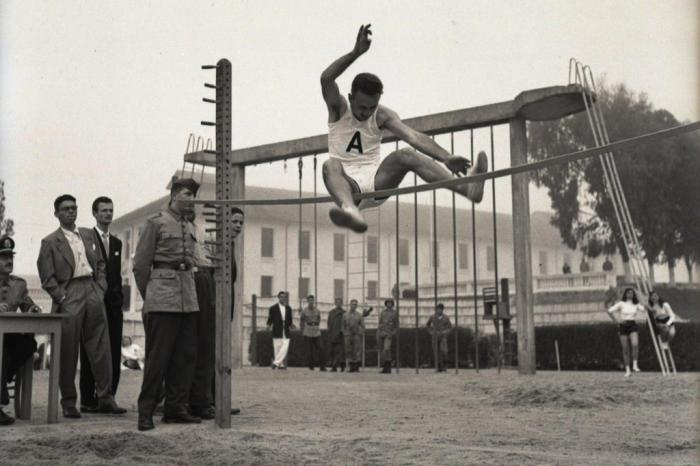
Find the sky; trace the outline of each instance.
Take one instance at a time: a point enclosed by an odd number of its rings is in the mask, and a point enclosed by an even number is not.
[[[17,258],[15,272],[34,275],[40,240],[59,226],[53,214],[53,199],[66,192],[78,198],[80,226],[94,225],[89,206],[95,197],[106,194],[114,200],[117,217],[165,194],[168,180],[182,164],[189,133],[213,139],[213,129],[199,126],[199,121],[214,119],[213,107],[200,99],[213,96],[202,84],[214,81],[214,73],[199,68],[227,57],[233,65],[233,147],[240,148],[325,133],[326,109],[320,94],[319,75],[333,60],[352,49],[359,25],[372,23],[373,45],[338,81],[344,94],[354,74],[367,70],[381,76],[386,88],[381,102],[405,118],[510,100],[523,90],[568,83],[568,58],[575,57],[611,82],[622,82],[635,91],[646,93],[655,107],[668,109],[680,120],[700,120],[700,37],[698,2],[689,0],[637,1],[570,0],[564,1],[334,1],[125,1],[115,2],[4,0],[0,6],[0,180],[4,180],[8,216],[16,221]],[[280,163],[247,169],[247,184],[297,189],[296,161],[285,172]],[[508,127],[496,127],[494,153],[496,169],[509,166]],[[496,182],[497,211],[510,212],[510,180]],[[531,188],[531,210],[549,210],[546,192]],[[477,133],[477,149],[489,149],[488,131]],[[304,189],[312,189],[311,163],[306,162]],[[490,187],[480,209],[492,209]],[[466,151],[466,143],[458,139],[457,154]],[[449,202],[451,195],[441,192],[439,203]]]

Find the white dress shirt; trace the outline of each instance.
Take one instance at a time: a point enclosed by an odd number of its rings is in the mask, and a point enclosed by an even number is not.
[[[93,276],[93,270],[89,263],[86,255],[85,246],[81,236],[78,230],[72,231],[61,227],[61,229],[68,242],[73,254],[75,265],[74,273],[72,278],[89,277]]]

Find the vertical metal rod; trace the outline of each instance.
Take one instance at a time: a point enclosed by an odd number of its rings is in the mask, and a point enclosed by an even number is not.
[[[400,263],[399,259],[400,245],[399,218],[399,197],[397,194],[396,199],[396,214],[395,212],[396,233],[396,298],[397,325],[396,340],[396,372],[398,375],[400,368],[400,352],[399,348],[400,330],[400,283]]]
[[[419,325],[419,288],[418,265],[418,193],[414,191],[414,262],[415,284],[415,333],[414,337],[415,351],[415,371],[417,375],[419,372],[419,341],[418,337]],[[414,186],[417,186],[417,176],[414,172]]]
[[[555,340],[555,350],[557,367],[557,371],[561,371],[560,362],[560,357],[559,353],[558,340]]]
[[[498,343],[498,373],[500,374],[502,363],[502,356],[503,350],[500,332],[500,302],[499,291],[498,254],[497,231],[496,200],[495,177],[492,181],[492,208],[493,230],[494,260],[494,276],[496,292],[497,314],[495,320]],[[490,129],[491,170],[495,170],[494,138],[493,137],[493,126],[491,124]]]
[[[318,228],[317,207],[317,203],[313,203],[314,211],[314,294],[317,302],[319,301],[318,280]],[[318,196],[317,195],[317,157],[314,153],[313,162],[313,167],[314,197]]]
[[[399,201],[399,195],[396,195],[396,210],[395,216],[396,238],[396,302],[397,319],[396,346],[396,373],[398,374],[400,370],[400,300],[401,296],[400,281],[400,233],[399,226],[400,228],[399,215],[400,208]],[[399,147],[398,140],[395,145],[395,149],[398,151]]]
[[[438,259],[437,255],[438,251],[437,240],[437,221],[436,194],[436,190],[432,190],[432,197],[433,202],[432,209],[432,220],[433,240],[432,249],[433,263],[431,264],[433,269],[433,286],[434,298],[433,313],[437,307],[438,301]],[[433,338],[432,345],[434,362],[436,371],[438,370],[437,340]]]
[[[301,311],[302,307],[301,279],[302,279],[302,229],[302,205],[300,202],[298,210],[298,269],[297,292],[299,303],[298,311]],[[302,189],[303,167],[303,158],[299,156],[298,165],[299,187],[299,199],[302,199]]]
[[[345,292],[344,301],[347,305],[349,302],[349,276],[350,278],[349,271],[349,236],[346,231],[344,234],[345,240],[345,262],[346,266],[345,285]]]
[[[475,330],[474,334],[475,346],[475,367],[477,374],[479,371],[479,336],[478,313],[478,299],[477,276],[477,249],[476,242],[475,209],[475,204],[472,200],[471,205],[472,247],[472,257],[473,277],[474,325]],[[470,129],[470,159],[473,166],[474,160],[474,136],[473,129]]]
[[[456,195],[454,191],[452,191],[452,225],[453,229],[452,233],[453,239],[453,283],[454,305],[454,320],[455,318],[454,333],[455,373],[458,374],[459,362],[459,349],[458,314],[458,295],[457,282],[458,276],[457,267],[457,239],[456,216]],[[450,151],[453,156],[454,154],[454,132],[450,132]]]
[[[254,367],[257,366],[257,301],[257,296],[253,293],[251,301],[251,320],[252,318],[251,327],[251,363]]]

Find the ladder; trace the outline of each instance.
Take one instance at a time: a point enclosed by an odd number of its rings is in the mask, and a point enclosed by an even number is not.
[[[619,228],[632,271],[632,275],[637,289],[647,296],[652,290],[652,285],[646,262],[643,257],[637,234],[622,187],[614,158],[612,152],[608,152],[599,156],[602,166],[607,189],[610,196]],[[610,141],[605,120],[596,100],[592,96],[597,92],[595,82],[591,68],[571,58],[569,62],[569,83],[572,84],[572,75],[576,84],[582,86],[582,96],[588,119],[593,134],[596,147],[609,144]],[[649,313],[646,312],[646,319],[662,374],[666,376],[670,373],[676,374],[675,363],[668,344],[663,344]]]

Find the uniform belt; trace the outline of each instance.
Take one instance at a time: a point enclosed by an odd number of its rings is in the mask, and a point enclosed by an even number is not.
[[[314,326],[318,326],[319,324],[320,323],[312,322],[308,322],[304,325]]]
[[[153,269],[168,269],[178,271],[188,271],[192,269],[192,265],[182,262],[153,262]]]

